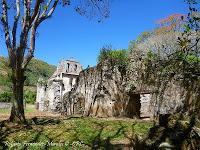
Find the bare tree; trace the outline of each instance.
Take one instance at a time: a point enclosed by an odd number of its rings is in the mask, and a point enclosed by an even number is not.
[[[99,21],[108,16],[109,12],[108,5],[109,0],[79,0],[75,1],[67,0],[1,0],[1,21],[5,38],[5,42],[7,47],[9,59],[9,65],[12,71],[13,95],[13,103],[10,117],[10,121],[15,121],[23,123],[26,123],[25,114],[24,115],[23,94],[24,82],[26,78],[24,74],[28,65],[30,61],[34,56],[35,46],[36,33],[37,29],[41,24],[44,21],[51,17],[58,5],[61,4],[64,6],[72,5],[79,14],[89,17],[97,16]]]

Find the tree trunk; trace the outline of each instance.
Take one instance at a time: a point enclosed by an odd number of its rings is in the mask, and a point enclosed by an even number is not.
[[[8,119],[12,122],[17,122],[25,124],[27,123],[25,118],[24,109],[24,100],[23,91],[25,78],[24,74],[24,70],[20,68],[16,69],[13,69],[12,72],[13,91],[12,107],[11,110],[10,119]]]

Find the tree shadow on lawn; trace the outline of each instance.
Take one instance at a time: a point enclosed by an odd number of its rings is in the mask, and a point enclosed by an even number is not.
[[[53,125],[61,123],[59,122],[61,121],[57,119],[39,118],[34,117],[34,118],[27,120],[28,121],[28,125],[23,125],[12,123],[7,120],[1,121],[0,124],[0,150],[3,149],[9,149],[9,144],[7,140],[6,142],[6,137],[13,133],[16,133],[22,131],[26,131],[31,130],[33,129],[31,125]],[[29,143],[33,143],[36,142],[42,133],[43,131],[43,127],[41,127],[40,130],[35,131],[37,132],[37,133],[33,139],[34,140],[29,141]],[[25,146],[25,150],[26,148],[28,146]],[[49,139],[50,141],[52,140],[50,139]]]
[[[6,137],[10,134],[18,132],[24,128],[25,127],[23,127],[19,125],[9,124],[9,122],[4,120],[5,121],[1,121],[0,124],[0,149],[4,149],[3,150],[8,148],[8,145],[6,144],[7,140],[6,142]]]
[[[135,135],[134,127],[136,123],[133,123],[131,127],[132,128],[132,132],[131,133],[127,133],[126,130],[127,126],[123,125],[120,121],[115,122],[119,125],[118,128],[112,133],[113,134],[106,137],[103,136],[105,130],[108,130],[105,128],[109,127],[108,125],[100,123],[96,121],[92,121],[93,124],[95,124],[95,128],[97,133],[92,136],[89,143],[85,143],[77,136],[76,136],[76,140],[82,142],[82,144],[86,145],[91,149],[96,149],[94,150],[100,149],[104,149],[108,150],[115,149],[119,150],[122,149],[130,149],[138,147],[139,140],[136,134]],[[127,140],[125,141],[122,140],[122,139],[117,142],[113,142],[114,138],[115,139],[120,137],[122,137]],[[76,127],[74,130],[76,133],[76,135],[80,134],[79,133],[79,130],[78,132]]]
[[[167,143],[172,146],[168,147],[168,148],[172,150],[195,150],[200,149],[200,137],[196,131],[194,130],[195,126],[195,116],[191,116],[188,121],[184,123],[183,118],[184,118],[183,114],[178,114],[178,118],[173,119],[173,115],[165,115],[160,118],[164,117],[164,121],[163,122],[161,118],[159,121],[159,124],[154,126],[150,129],[148,134],[141,144],[144,146],[143,149],[153,150],[155,149],[159,149],[159,145],[160,147],[162,143]],[[168,146],[164,147],[167,148],[167,147]]]
[[[35,117],[31,119],[32,123],[30,124],[34,123],[36,125],[46,125],[51,124],[52,125],[59,124],[61,121],[59,119],[45,118],[39,118]]]
[[[46,144],[42,146],[42,149],[50,149],[54,147],[54,146],[48,144],[54,142],[58,139],[62,139],[63,140],[58,143],[63,144],[63,146],[58,146],[57,149],[71,148],[76,149],[84,148],[87,149],[119,149],[135,147],[137,142],[139,141],[137,137],[134,132],[134,127],[135,123],[132,124],[132,133],[127,133],[126,130],[126,126],[121,123],[121,121],[117,121],[118,126],[112,130],[112,134],[111,135],[109,129],[108,131],[109,125],[103,122],[99,122],[95,120],[91,120],[93,121],[88,123],[92,125],[90,133],[87,134],[87,131],[82,133],[82,131],[85,129],[78,126],[82,124],[77,124],[77,126],[67,127],[62,128],[61,132],[59,133],[55,133],[55,136],[53,135],[54,133],[52,133],[48,134],[44,132],[46,127],[49,125],[58,125],[57,129],[58,128],[63,125],[62,124],[62,120],[57,119],[45,118],[37,118],[35,117],[29,120],[28,120],[31,127],[33,128],[28,128],[18,125],[16,125],[10,126],[9,123],[1,122],[0,135],[0,149],[9,149],[8,145],[5,144],[6,140],[6,137],[10,135],[8,134],[14,133],[18,134],[18,132],[22,131],[22,130],[26,132],[31,131],[34,133],[31,139],[26,142],[29,143],[37,143],[41,142],[41,138],[42,136],[45,140]],[[67,133],[71,134],[72,138],[69,144],[65,145],[65,141],[69,139],[64,139],[64,134],[65,134]],[[118,143],[113,143],[112,140],[119,137],[127,138],[128,142],[124,143],[123,141],[116,142]],[[29,145],[24,145],[20,147],[22,148],[20,149],[30,149]],[[70,121],[75,120],[81,119],[77,117],[73,118],[74,117],[66,119]],[[109,134],[105,137],[105,131],[106,129]],[[76,141],[76,144],[72,143]],[[94,128],[93,130],[92,128],[93,126]]]

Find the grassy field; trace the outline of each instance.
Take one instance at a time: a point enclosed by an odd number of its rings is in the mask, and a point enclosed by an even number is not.
[[[30,126],[28,127],[10,123],[5,123],[0,129],[0,149],[39,149],[93,149],[97,148],[104,149],[109,149],[112,147],[125,147],[130,145],[135,139],[144,137],[148,132],[149,128],[153,126],[153,123],[149,121],[138,121],[131,119],[100,118],[82,117],[77,117],[73,116],[69,117],[62,117],[58,114],[53,114],[46,112],[40,112],[35,109],[34,105],[27,105],[25,112]],[[0,119],[5,120],[9,117],[10,109],[0,109]]]
[[[25,149],[23,148],[32,149],[64,149],[68,148],[79,149],[93,149],[96,147],[104,149],[110,146],[118,146],[123,145],[123,146],[131,144],[135,138],[136,134],[140,139],[145,135],[150,127],[152,127],[152,122],[137,122],[137,123],[132,120],[127,121],[125,120],[111,120],[101,119],[86,117],[69,117],[71,118],[53,119],[51,118],[29,119],[30,127],[28,128],[12,124],[8,124],[1,129],[2,136],[0,140],[0,144],[5,148],[16,149]]]
[[[196,122],[192,117],[182,115],[184,114],[175,114],[170,116],[165,126],[154,125],[153,122],[149,121],[140,120],[124,118],[101,118],[74,116],[62,116],[58,114],[54,114],[47,112],[40,112],[35,109],[33,105],[26,106],[26,116],[29,126],[21,125],[4,121],[0,121],[0,150],[9,149],[16,150],[20,149],[37,150],[50,149],[55,150],[74,149],[72,150],[81,149],[120,149],[132,149],[133,147],[139,149],[144,149],[144,147],[153,149],[157,149],[162,142],[171,137],[177,137],[172,139],[171,138],[173,144],[179,149],[188,150],[192,145],[193,149],[198,149],[200,145],[199,138],[195,133],[199,134],[200,122],[197,118]],[[10,111],[5,109],[0,111],[1,119],[6,120],[6,117],[2,119],[2,115],[9,116]]]
[[[33,105],[27,104],[25,109],[25,113],[29,113],[36,112],[35,106]],[[10,113],[10,109],[6,108],[1,109],[0,107],[0,114],[9,114]]]

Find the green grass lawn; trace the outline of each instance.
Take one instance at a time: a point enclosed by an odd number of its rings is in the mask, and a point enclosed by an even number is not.
[[[10,109],[4,108],[0,108],[0,114],[6,114],[10,112]]]
[[[25,113],[34,112],[36,111],[35,106],[36,105],[27,104],[25,109]],[[0,114],[10,114],[10,108],[0,108]]]
[[[78,149],[93,149],[96,147],[103,149],[107,148],[109,146],[121,143],[130,143],[136,138],[135,135],[141,138],[147,133],[149,128],[153,126],[152,122],[135,122],[132,120],[127,121],[125,120],[109,120],[93,118],[86,117],[88,118],[70,117],[72,118],[58,119],[38,119],[33,121],[29,120],[32,128],[25,128],[21,126],[9,124],[2,128],[1,132],[3,136],[0,136],[0,145],[9,146],[3,148],[16,149],[21,149],[25,148],[30,149],[46,149],[65,149],[69,148]]]

